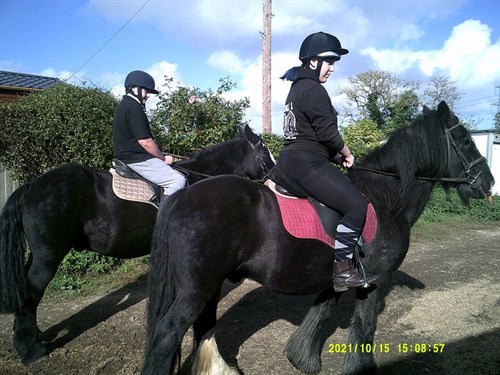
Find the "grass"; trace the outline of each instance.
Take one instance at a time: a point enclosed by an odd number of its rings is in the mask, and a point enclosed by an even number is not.
[[[134,281],[139,277],[147,273],[148,269],[148,262],[149,256],[139,258],[131,259],[121,261],[119,265],[111,268],[105,272],[91,272],[87,274],[67,274],[63,271],[59,270],[47,289],[45,296],[47,300],[59,299],[78,298],[95,294],[104,289],[109,290],[116,289]]]

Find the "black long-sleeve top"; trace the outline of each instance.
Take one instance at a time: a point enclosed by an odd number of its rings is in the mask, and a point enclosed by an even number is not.
[[[319,80],[316,72],[306,68],[301,68],[298,74],[297,79],[293,82],[286,100],[283,126],[284,130],[284,136],[283,151],[290,150],[300,150],[318,153],[330,158],[335,156],[344,146],[344,142],[338,130],[337,113],[331,102],[329,95]]]

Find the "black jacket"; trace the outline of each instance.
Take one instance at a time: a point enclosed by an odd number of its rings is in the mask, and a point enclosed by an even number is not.
[[[285,104],[284,121],[283,127],[284,131],[284,138],[283,151],[292,150],[298,150],[318,153],[330,158],[335,156],[345,145],[338,130],[337,117],[337,113],[331,102],[330,98],[326,90],[318,80],[316,72],[306,68],[300,68],[297,79],[293,82]]]

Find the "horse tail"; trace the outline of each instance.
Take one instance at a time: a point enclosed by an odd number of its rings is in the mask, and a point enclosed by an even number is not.
[[[30,182],[23,185],[13,192],[5,204],[0,216],[0,313],[16,313],[23,310],[28,297],[27,274],[24,262],[25,247],[25,241],[24,230],[22,220],[22,215],[25,197],[30,187]]]
[[[153,234],[149,266],[148,281],[147,327],[147,345],[148,351],[154,349],[151,347],[153,340],[155,329],[159,320],[165,315],[170,307],[173,303],[176,295],[175,285],[170,258],[168,231],[171,213],[185,190],[181,189],[167,198],[166,202],[162,202],[158,211],[156,224]]]

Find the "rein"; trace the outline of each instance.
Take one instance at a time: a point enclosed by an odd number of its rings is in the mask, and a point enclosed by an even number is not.
[[[469,189],[481,181],[480,178],[481,170],[477,175],[473,175],[471,172],[472,167],[487,160],[482,156],[468,163],[464,154],[457,145],[451,135],[451,131],[461,124],[457,124],[452,127],[445,130],[447,145],[447,154],[446,169],[448,169],[450,158],[451,160],[451,149],[450,144],[452,145],[462,164],[462,166],[467,177],[461,178],[451,178],[441,177],[437,178],[429,177],[417,176],[413,177],[418,180],[438,182],[446,182],[467,183]],[[392,177],[400,179],[400,176],[394,173],[387,172],[363,167],[354,166],[349,170],[357,171],[362,170]]]
[[[205,178],[214,177],[213,175],[206,174],[199,172],[194,171],[174,164],[169,165],[174,169],[178,171],[187,175],[194,174]]]

